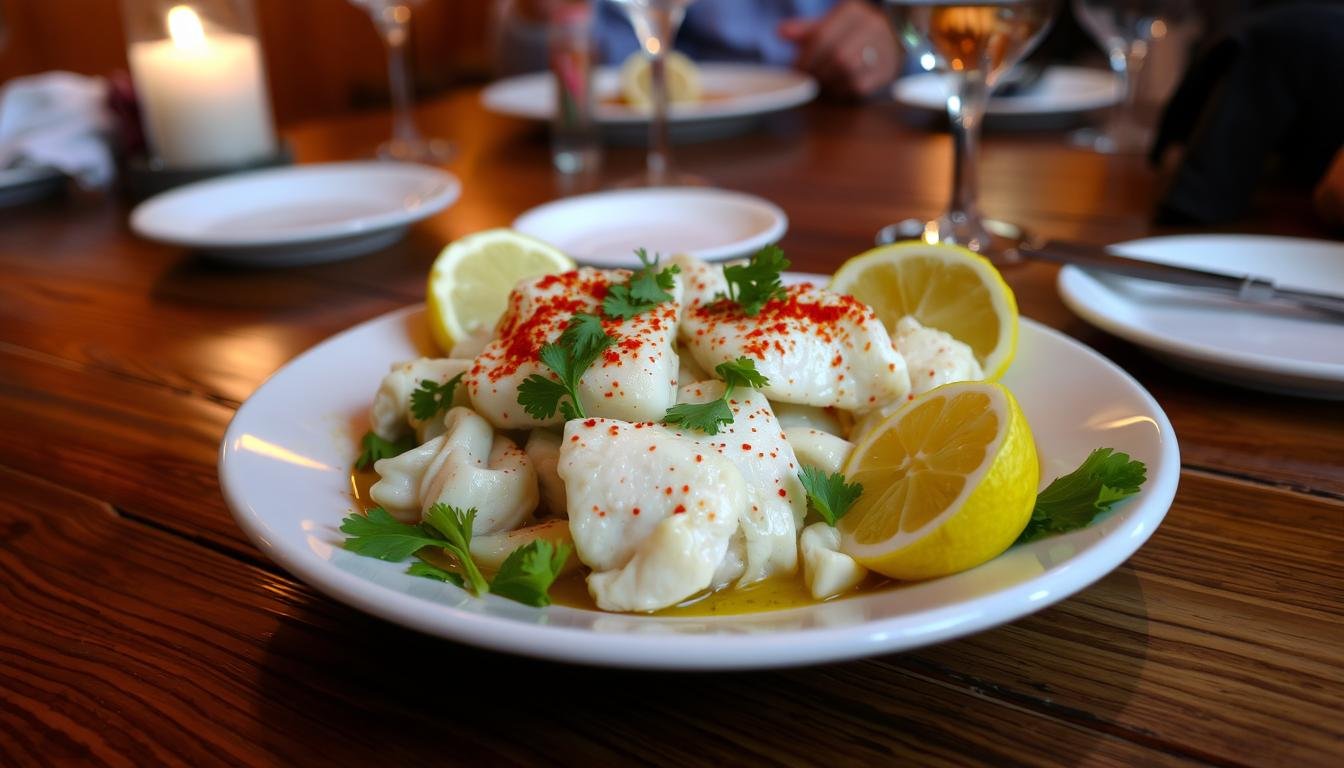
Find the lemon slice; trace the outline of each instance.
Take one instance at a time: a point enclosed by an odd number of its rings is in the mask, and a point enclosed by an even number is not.
[[[669,102],[674,103],[694,102],[699,100],[702,94],[698,68],[688,57],[676,51],[669,51],[666,55],[666,78]],[[643,53],[637,51],[626,59],[620,70],[620,80],[622,97],[627,104],[636,109],[646,110],[652,108],[650,62]]]
[[[845,262],[832,278],[830,290],[848,294],[873,307],[891,334],[902,317],[912,316],[923,325],[939,329],[970,346],[989,381],[998,380],[1008,368],[1017,349],[1018,315],[1014,294],[988,259],[958,246],[910,241],[875,248]]]
[[[1027,422],[1011,393],[999,384],[984,382],[953,382],[925,393],[868,432],[856,445],[843,471],[848,481],[862,484],[863,493],[839,523],[842,550],[866,567],[894,578],[908,580],[935,578],[969,569],[996,557],[1013,543],[1029,521],[1037,492],[1039,472],[1036,450]]]
[[[575,269],[574,262],[553,246],[509,229],[499,228],[478,232],[459,239],[446,246],[433,263],[428,279],[427,294],[428,315],[432,336],[446,353],[459,341],[493,326],[506,309],[509,294],[519,281],[525,278]]]

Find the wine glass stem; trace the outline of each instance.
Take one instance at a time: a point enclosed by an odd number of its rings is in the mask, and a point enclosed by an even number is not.
[[[651,94],[653,108],[652,118],[650,122],[649,143],[647,158],[647,170],[651,181],[656,184],[665,181],[670,167],[670,156],[668,130],[668,118],[669,100],[666,76],[666,58],[661,51],[650,58]]]
[[[947,106],[954,148],[953,184],[949,213],[952,217],[963,216],[968,219],[978,218],[978,173],[977,158],[981,125],[987,102],[988,88],[983,78],[968,74],[961,79],[956,93],[948,99]]]
[[[419,141],[420,137],[411,112],[412,92],[407,51],[410,13],[409,6],[394,4],[386,7],[374,17],[387,49],[390,96],[393,113],[393,137],[395,141],[410,143]]]
[[[1133,43],[1125,50],[1115,52],[1111,56],[1113,67],[1121,75],[1124,92],[1123,100],[1112,110],[1107,132],[1114,138],[1119,138],[1119,133],[1138,123],[1136,114],[1139,88],[1139,81],[1146,61],[1147,43],[1141,40]]]

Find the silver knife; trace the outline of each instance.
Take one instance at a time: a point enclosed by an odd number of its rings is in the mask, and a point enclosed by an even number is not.
[[[1272,279],[1253,275],[1230,275],[1130,258],[1113,253],[1101,246],[1063,241],[1051,240],[1040,244],[1022,244],[1018,250],[1023,257],[1138,278],[1219,292],[1253,304],[1302,307],[1344,317],[1344,295],[1278,288]]]

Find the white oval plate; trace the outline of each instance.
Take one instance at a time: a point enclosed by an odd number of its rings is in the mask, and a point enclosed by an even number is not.
[[[708,262],[747,256],[763,246],[778,241],[787,231],[788,217],[777,205],[761,198],[743,193],[711,188],[671,187],[616,190],[564,198],[527,210],[514,221],[512,228],[554,245],[579,263],[603,267],[638,267],[634,249],[644,247],[652,254],[688,253]]]
[[[672,124],[761,115],[801,105],[816,97],[817,82],[808,75],[791,69],[740,63],[701,63],[699,67],[703,91],[712,97],[697,103],[672,105],[669,116]],[[525,119],[550,121],[555,109],[555,88],[551,72],[539,72],[502,79],[486,87],[481,94],[482,104],[492,112]],[[605,125],[646,125],[649,113],[623,105],[604,102],[620,93],[618,69],[614,67],[599,67],[593,74],[593,90],[596,101],[594,112],[599,123]]]
[[[700,618],[675,618],[595,612],[560,606],[536,609],[492,595],[480,600],[453,586],[406,575],[406,566],[359,556],[341,549],[340,519],[354,510],[347,477],[373,394],[390,364],[430,351],[422,306],[386,314],[331,338],[291,361],[257,390],[237,412],[222,442],[219,472],[225,499],[243,530],[274,561],[321,592],[368,613],[437,636],[503,652],[605,666],[671,669],[747,669],[827,662],[910,649],[980,631],[1031,614],[1086,587],[1125,561],[1155,531],[1174,497],[1180,470],[1178,444],[1165,413],[1141,386],[1111,362],[1062,334],[1024,318],[1017,359],[1003,382],[1013,389],[1034,430],[1045,480],[1074,469],[1094,447],[1113,447],[1147,463],[1148,480],[1140,494],[1091,527],[1014,548],[981,567],[949,577],[801,608],[766,613]]]
[[[1067,266],[1060,272],[1056,286],[1064,302],[1078,315],[1096,327],[1144,347],[1177,365],[1214,379],[1274,392],[1331,399],[1344,399],[1344,322],[1308,312],[1271,312],[1251,308],[1232,299],[1150,281],[1090,273]],[[1272,278],[1281,287],[1344,294],[1344,243],[1294,238],[1241,235],[1184,235],[1137,240],[1112,246],[1119,253],[1135,258],[1232,274],[1252,274]]]
[[[1019,95],[990,97],[986,115],[990,118],[996,118],[1001,126],[1006,123],[1025,128],[1030,126],[1030,119],[1071,117],[1113,105],[1123,98],[1123,87],[1114,73],[1104,70],[1083,67],[1053,66],[1046,69],[1038,83]],[[892,85],[892,93],[896,101],[905,105],[942,114],[946,113],[947,81],[944,74],[937,73],[924,73],[901,78]]]
[[[454,175],[433,167],[409,163],[372,161],[302,165],[246,172],[186,185],[152,197],[132,210],[131,229],[148,239],[201,250],[220,260],[259,266],[289,266],[329,261],[358,255],[395,242],[410,224],[441,211],[457,199],[462,187]]]

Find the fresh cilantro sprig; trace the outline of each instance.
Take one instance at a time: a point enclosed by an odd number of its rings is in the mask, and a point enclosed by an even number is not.
[[[547,419],[553,416],[558,408],[566,420],[585,417],[578,391],[580,379],[587,369],[605,349],[614,343],[614,339],[605,333],[599,317],[591,314],[581,313],[572,316],[565,330],[556,342],[543,346],[540,352],[540,361],[557,377],[558,381],[541,374],[531,374],[519,385],[517,400],[528,414],[537,419]]]
[[[771,299],[786,297],[786,291],[782,283],[782,274],[792,264],[777,245],[767,245],[751,257],[746,265],[731,265],[724,267],[723,272],[728,285],[727,300],[738,305],[747,316],[756,316]]]
[[[659,261],[657,257],[650,259],[645,249],[641,248],[634,251],[644,267],[632,274],[626,283],[611,285],[602,304],[603,313],[610,318],[629,319],[664,302],[672,301],[673,297],[670,292],[674,286],[674,275],[680,272],[676,265],[657,271]]]
[[[423,524],[400,523],[382,508],[372,508],[365,514],[351,514],[344,519],[339,529],[348,535],[344,548],[359,554],[387,561],[399,562],[411,557],[418,559],[408,567],[407,574],[448,582],[467,589],[480,596],[492,591],[504,597],[537,607],[550,605],[549,589],[562,570],[572,551],[571,546],[538,539],[516,549],[507,557],[490,583],[485,579],[470,553],[470,544],[476,509],[470,509],[465,512],[445,504],[435,504],[426,512]],[[420,554],[427,547],[442,548],[456,560],[456,571],[444,568]]]
[[[365,469],[381,459],[394,457],[409,450],[415,446],[414,440],[409,437],[394,442],[385,440],[370,430],[361,439],[361,450],[355,461],[355,468],[360,469]]]
[[[491,591],[504,597],[535,607],[543,607],[550,604],[549,589],[568,559],[572,548],[567,544],[556,545],[546,539],[537,539],[516,549],[505,559],[490,585]]]
[[[421,380],[418,388],[411,393],[410,401],[412,416],[421,421],[427,421],[451,408],[455,391],[465,375],[461,373],[441,384],[431,379]]]
[[[861,495],[863,491],[862,485],[857,483],[847,483],[843,473],[828,474],[812,466],[804,466],[799,474],[799,478],[806,492],[809,503],[827,525],[834,527]]]
[[[769,385],[768,379],[757,371],[754,360],[742,356],[736,360],[719,364],[714,370],[725,383],[724,392],[720,398],[704,403],[682,403],[673,406],[666,411],[662,422],[669,424],[676,424],[713,435],[718,433],[720,425],[733,422],[733,416],[728,400],[736,387],[762,388]]]
[[[1038,496],[1029,522],[1016,542],[1020,543],[1032,541],[1049,535],[1063,533],[1087,526],[1102,512],[1109,510],[1114,504],[1137,493],[1146,479],[1146,466],[1141,462],[1108,448],[1100,448],[1093,451],[1077,469],[1052,481]]]

